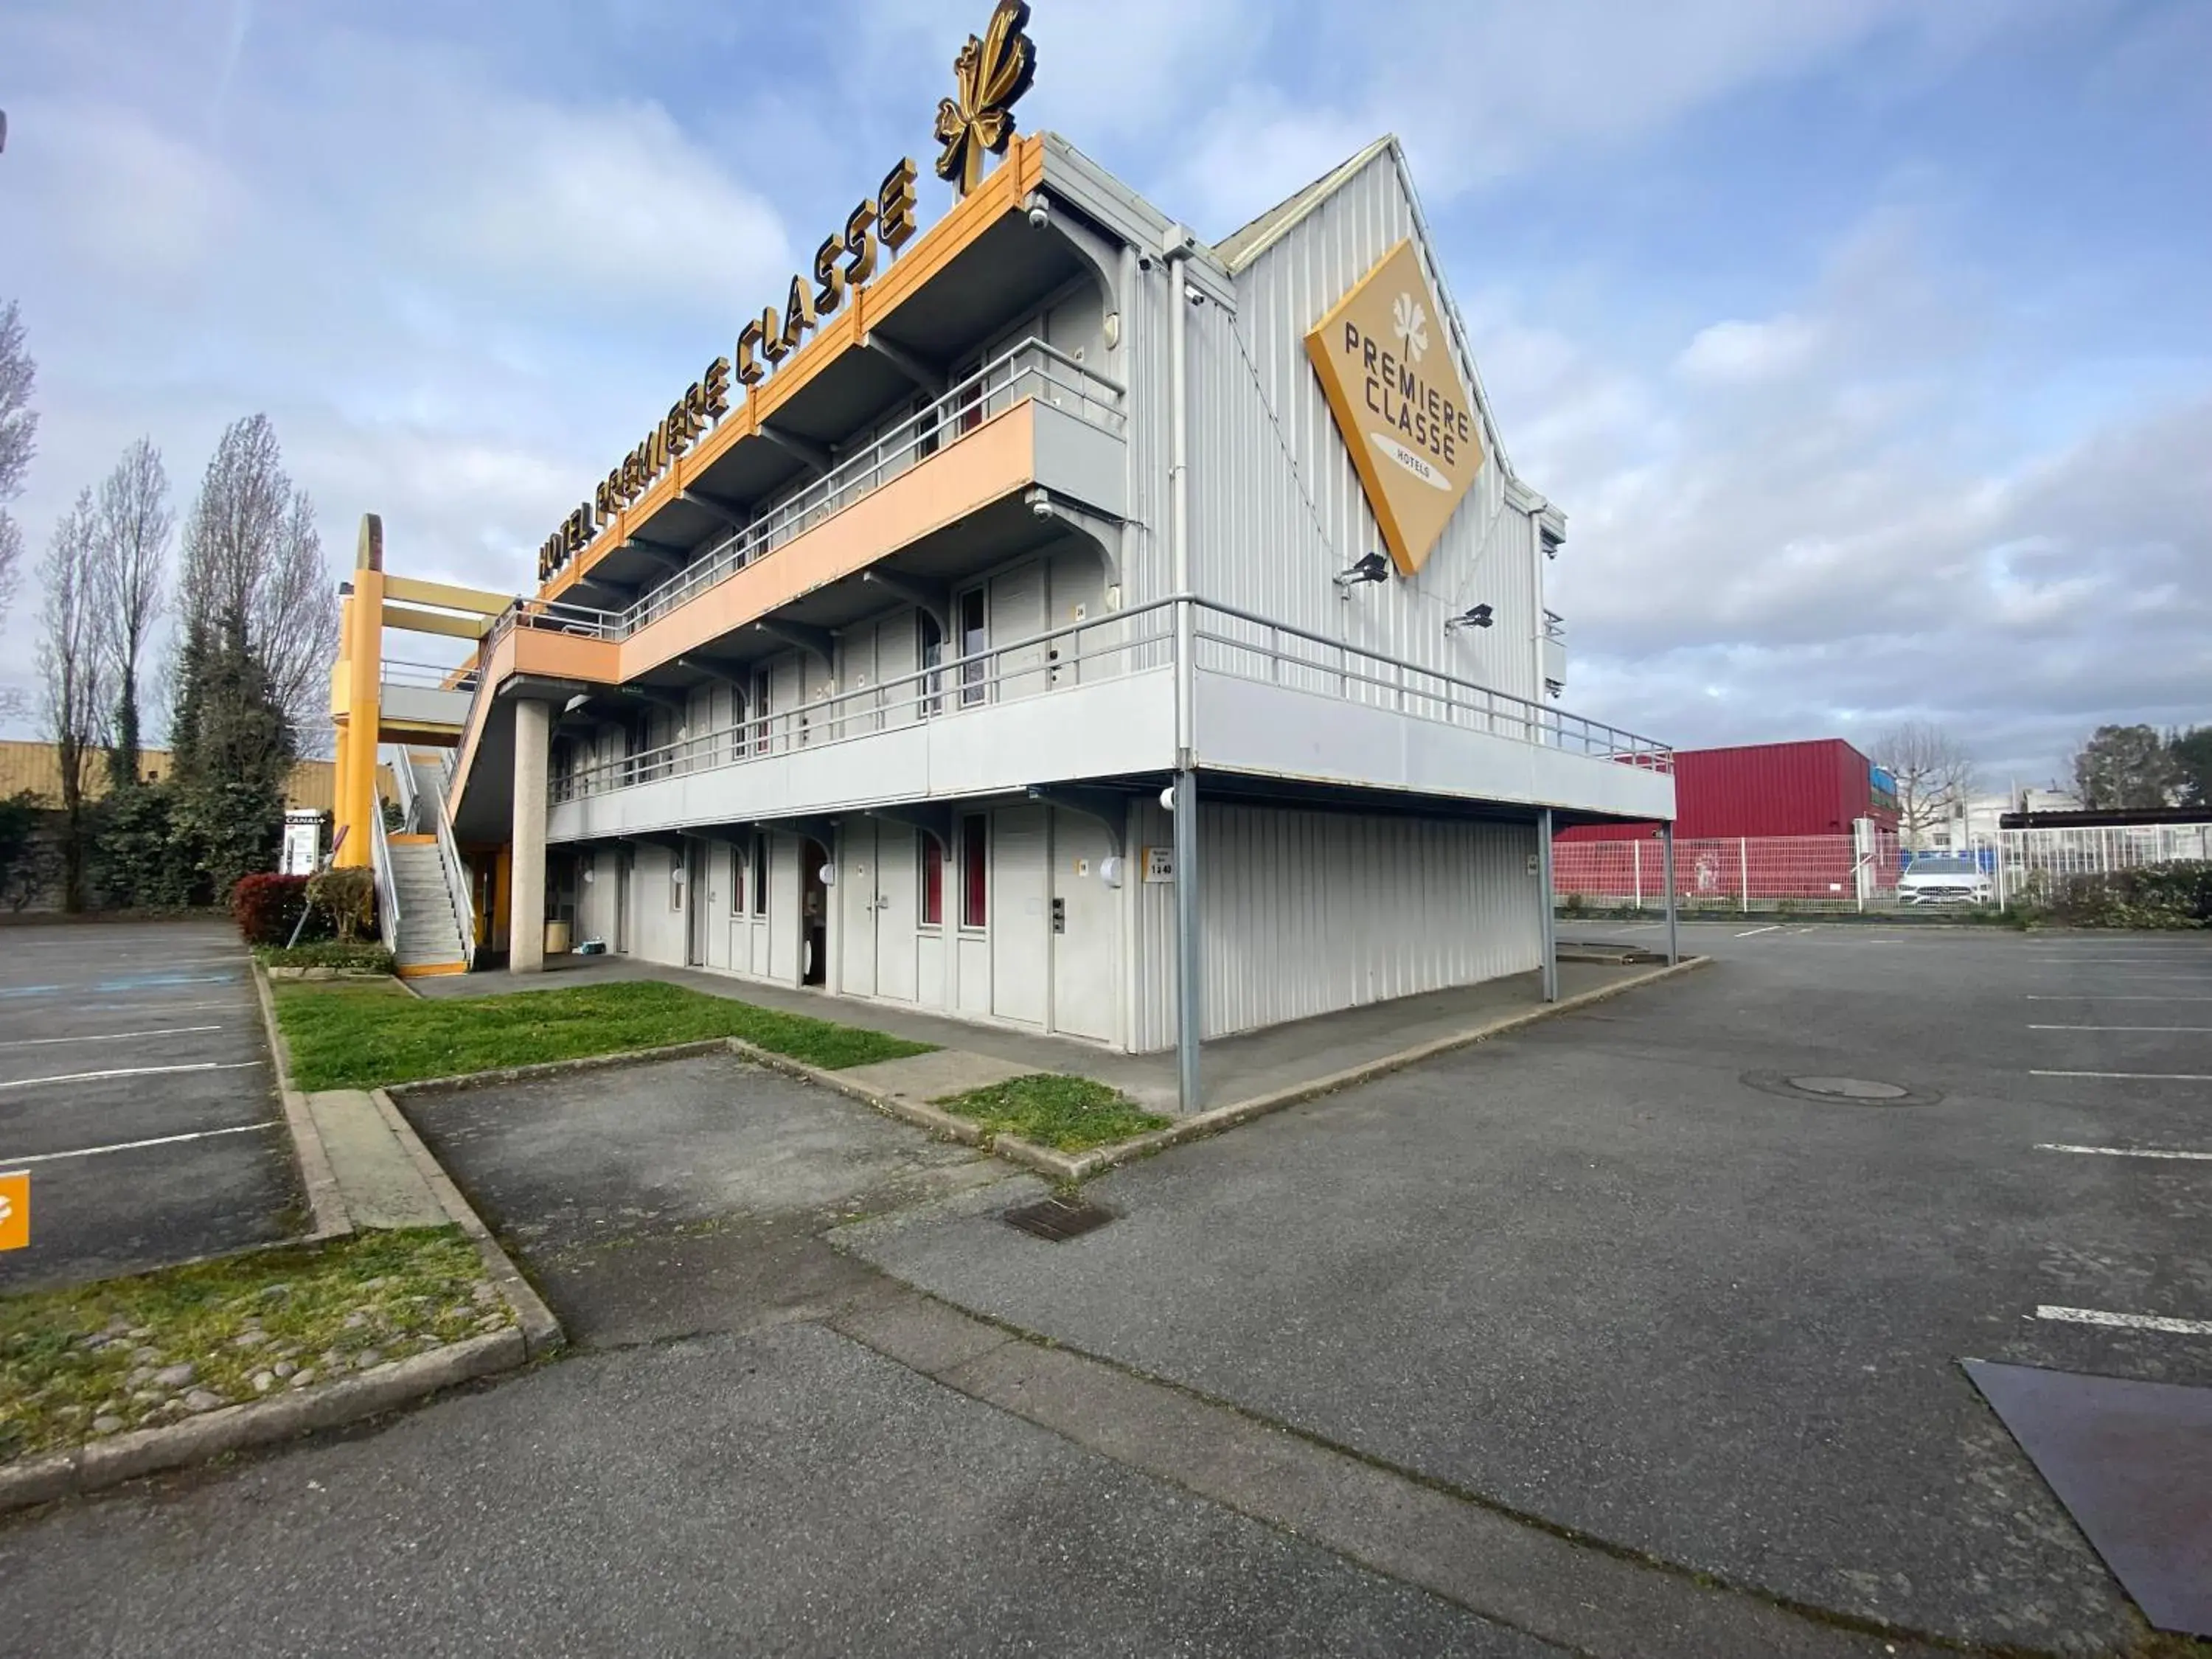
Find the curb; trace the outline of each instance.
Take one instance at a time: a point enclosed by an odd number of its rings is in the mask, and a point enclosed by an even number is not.
[[[554,1315],[519,1270],[421,1139],[387,1091],[379,1088],[369,1091],[371,1100],[449,1218],[473,1243],[487,1274],[516,1316],[524,1351],[513,1363],[518,1364],[560,1347],[566,1338]]]
[[[1204,1111],[1149,1134],[1073,1156],[1000,1137],[1004,1155],[1063,1184],[1080,1183],[1119,1164],[1191,1140],[1205,1138],[1294,1105],[1330,1094],[1640,988],[1710,966],[1712,957],[1685,957],[1680,962],[1614,984],[1576,994],[1475,1030],[1455,1033],[1281,1090]]]
[[[291,1056],[276,1016],[270,981],[260,961],[252,961],[253,984],[276,1075],[277,1085],[301,1185],[309,1203],[312,1224],[305,1242],[318,1242],[350,1233],[353,1225],[331,1169],[319,1130],[307,1106],[305,1095],[293,1087]]]
[[[715,1045],[743,1059],[799,1080],[829,1089],[884,1114],[926,1129],[941,1139],[986,1148],[987,1135],[977,1124],[934,1107],[883,1091],[839,1073],[758,1048],[741,1038],[730,1037]]]
[[[439,1351],[380,1365],[366,1374],[327,1383],[292,1395],[220,1408],[174,1425],[120,1434],[0,1471],[0,1512],[94,1492],[127,1480],[374,1416],[440,1391],[524,1363],[526,1354],[525,1334],[511,1329],[455,1343]]]
[[[495,1070],[410,1081],[388,1085],[394,1100],[404,1100],[419,1093],[453,1092],[581,1072],[690,1057],[723,1052],[733,1039],[714,1038],[655,1048],[507,1067]]]

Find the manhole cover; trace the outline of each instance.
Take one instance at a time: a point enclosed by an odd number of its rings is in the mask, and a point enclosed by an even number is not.
[[[1741,1080],[1748,1087],[1790,1099],[1876,1107],[1932,1105],[1942,1099],[1941,1092],[1881,1080],[1843,1076],[1787,1074],[1777,1072],[1753,1072],[1742,1074]]]
[[[1004,1218],[1011,1226],[1050,1242],[1060,1242],[1087,1233],[1116,1218],[1116,1212],[1085,1200],[1056,1195],[1010,1210]]]
[[[1866,1079],[1844,1077],[1794,1077],[1787,1080],[1796,1089],[1813,1094],[1863,1100],[1893,1101],[1906,1097],[1911,1091],[1899,1085]]]

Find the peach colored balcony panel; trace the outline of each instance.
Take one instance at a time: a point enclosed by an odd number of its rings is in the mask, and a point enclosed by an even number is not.
[[[923,462],[643,628],[619,646],[621,677],[626,681],[774,612],[810,592],[857,573],[890,553],[1033,483],[1037,471],[1037,409],[1025,398]]]

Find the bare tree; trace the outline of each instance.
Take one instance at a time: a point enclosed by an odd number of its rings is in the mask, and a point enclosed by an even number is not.
[[[0,309],[0,619],[3,619],[15,593],[20,575],[21,531],[5,507],[21,494],[23,477],[34,453],[37,416],[30,405],[36,377],[36,364],[28,354],[16,302],[11,301]]]
[[[105,679],[113,696],[112,743],[107,753],[111,784],[120,788],[137,781],[141,750],[141,669],[151,631],[161,613],[167,560],[174,520],[168,501],[168,482],[160,452],[147,437],[131,445],[100,489],[94,528],[95,556],[90,574]]]
[[[64,825],[64,905],[70,912],[83,908],[87,840],[85,815],[92,761],[104,744],[108,706],[96,580],[100,551],[93,492],[82,490],[73,507],[58,521],[40,574],[45,597],[39,658],[46,714],[58,751]]]
[[[324,563],[311,501],[285,474],[274,429],[265,416],[255,414],[227,428],[206,471],[185,532],[179,594],[183,635],[235,640],[257,658],[270,677],[296,744],[325,730],[329,665],[335,656],[338,622],[337,585]]]
[[[1973,765],[1963,745],[1948,731],[1928,722],[1910,720],[1886,731],[1875,740],[1872,760],[1893,775],[1899,805],[1899,833],[1907,846],[1923,846],[1929,829],[1961,811],[1973,786]]]

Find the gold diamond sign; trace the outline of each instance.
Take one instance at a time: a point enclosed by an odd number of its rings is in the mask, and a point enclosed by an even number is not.
[[[1473,402],[1449,346],[1440,307],[1411,240],[1400,242],[1307,335],[1306,345],[1396,569],[1408,578],[1419,570],[1485,462]]]

